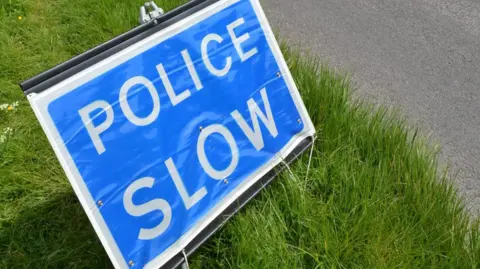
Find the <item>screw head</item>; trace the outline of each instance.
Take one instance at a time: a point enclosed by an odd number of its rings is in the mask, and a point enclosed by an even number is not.
[[[200,125],[199,130],[202,131],[203,129],[202,125],[201,127]]]
[[[129,265],[131,268],[134,264],[134,262],[130,260],[128,264],[129,264]]]
[[[223,181],[225,184],[228,184],[228,179],[225,178]]]
[[[301,121],[302,123],[301,119],[297,119],[297,121],[300,125]]]
[[[276,74],[277,77],[280,77],[281,75],[280,71],[279,73],[278,71]]]
[[[102,200],[100,200],[97,202],[98,206],[103,206],[103,204]]]

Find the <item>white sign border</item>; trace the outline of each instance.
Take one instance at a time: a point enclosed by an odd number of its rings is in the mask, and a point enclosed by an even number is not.
[[[29,102],[68,178],[78,198],[115,268],[130,268],[123,256],[98,209],[95,201],[88,190],[48,112],[49,103],[81,85],[175,35],[240,1],[241,0],[221,0],[191,15],[99,62],[38,94],[33,93],[28,95]],[[290,92],[305,128],[290,140],[277,155],[257,170],[240,184],[228,195],[221,200],[209,213],[204,216],[189,230],[174,243],[158,256],[150,261],[144,268],[157,269],[181,251],[203,230],[231,204],[263,176],[286,158],[301,141],[315,133],[314,127],[309,116],[273,33],[264,13],[258,0],[250,0],[265,35],[267,41]]]

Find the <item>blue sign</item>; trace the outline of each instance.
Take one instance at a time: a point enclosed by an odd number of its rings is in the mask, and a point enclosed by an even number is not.
[[[313,127],[263,12],[257,0],[229,0],[218,2],[88,68],[41,93],[28,97],[94,227],[116,268],[158,268],[183,249],[187,244],[240,195],[290,153],[300,141],[314,133]]]

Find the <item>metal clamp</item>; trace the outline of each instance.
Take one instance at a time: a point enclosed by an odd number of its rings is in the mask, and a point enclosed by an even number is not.
[[[182,251],[182,253],[184,258],[184,262],[181,265],[181,269],[190,269],[187,256],[184,248]]]
[[[140,24],[144,24],[159,17],[164,14],[164,10],[158,7],[154,2],[155,1],[151,1],[149,2],[145,2],[143,6],[140,7],[140,11],[139,22]],[[151,10],[147,12],[147,10]]]

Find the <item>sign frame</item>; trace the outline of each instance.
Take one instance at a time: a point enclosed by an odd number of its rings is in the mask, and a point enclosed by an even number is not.
[[[20,84],[32,107],[69,180],[89,219],[115,268],[130,268],[129,264],[125,260],[108,229],[105,222],[78,171],[52,122],[48,117],[47,104],[60,94],[61,88],[81,77],[91,73],[109,61],[113,61],[118,55],[123,54],[157,37],[157,44],[180,32],[240,0],[198,0],[192,1],[126,33],[93,49],[30,79],[25,81]],[[175,243],[149,263],[145,268],[175,268],[184,262],[183,249],[188,257],[202,244],[209,238],[234,214],[273,180],[273,178],[291,162],[299,157],[313,142],[313,137],[315,130],[272,31],[258,0],[248,0],[252,5],[283,77],[291,92],[304,125],[304,129],[287,143],[280,153],[283,158],[273,158],[255,172],[257,179],[251,180],[252,176],[245,180],[251,182],[245,186],[244,182],[231,193],[236,192],[244,185],[243,190],[225,204],[223,200],[218,203],[223,205],[217,210],[218,204],[205,216],[200,220],[202,228],[198,229],[192,228],[181,237]],[[165,35],[166,31],[170,31],[170,35]],[[217,211],[212,216],[212,211]],[[47,98],[47,94],[52,95]]]

